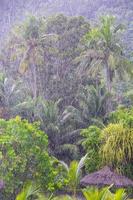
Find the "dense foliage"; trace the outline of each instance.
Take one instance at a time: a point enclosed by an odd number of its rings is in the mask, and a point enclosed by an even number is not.
[[[101,129],[96,126],[90,126],[89,128],[82,130],[81,134],[83,137],[82,145],[88,154],[90,159],[86,162],[86,168],[89,172],[94,171],[98,168],[103,165],[107,165],[126,175],[130,177],[132,177],[133,170],[132,166],[133,166],[132,160],[133,162],[133,141],[132,124],[133,120],[132,109],[122,108],[120,108],[114,112],[111,113],[107,124],[106,127],[101,128]]]
[[[1,119],[0,122],[1,131],[0,144],[0,150],[1,160],[0,175],[1,179],[5,181],[5,192],[7,193],[7,197],[11,199],[20,189],[26,180],[31,180],[36,181],[37,184],[41,184],[42,188],[46,190],[53,190],[56,185],[56,181],[53,182],[57,173],[52,166],[51,159],[48,154],[47,149],[48,142],[46,134],[39,129],[38,123],[30,124],[27,120],[23,120],[19,117],[6,121]]]
[[[101,144],[100,137],[101,131],[98,127],[94,126],[90,126],[90,127],[81,131],[81,135],[83,136],[82,144],[85,150],[87,151],[89,159],[88,160],[86,163],[86,170],[90,172],[92,172],[98,169],[100,163],[100,159],[99,150]]]
[[[54,192],[51,196],[50,192],[62,190],[72,193],[75,200],[80,187],[81,169],[84,171],[83,175],[97,170],[106,165],[112,168],[116,171],[132,179],[133,171],[133,85],[132,77],[133,75],[133,68],[132,53],[130,47],[125,41],[126,34],[125,27],[121,24],[119,19],[108,15],[101,17],[94,23],[82,17],[68,17],[61,14],[46,18],[40,15],[40,17],[30,16],[24,21],[13,28],[8,39],[0,53],[0,131],[0,177],[5,183],[2,193],[4,200],[17,198],[17,200],[23,198],[24,200],[32,198],[45,199],[43,192],[46,192],[46,198],[52,199],[56,199]],[[83,193],[86,199],[99,199],[103,195],[108,194],[108,199],[125,199],[125,194],[124,190],[118,190],[113,196],[108,187],[100,190],[96,189],[84,189]]]

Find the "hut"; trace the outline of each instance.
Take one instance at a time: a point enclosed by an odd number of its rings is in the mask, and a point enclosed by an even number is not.
[[[81,186],[94,186],[101,187],[111,185],[113,184],[115,187],[119,188],[132,187],[133,189],[133,181],[126,177],[118,174],[114,172],[107,166],[104,167],[104,168],[98,171],[85,176],[80,182]]]

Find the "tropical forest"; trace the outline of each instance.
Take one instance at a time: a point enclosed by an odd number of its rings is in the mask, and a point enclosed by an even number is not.
[[[133,200],[133,0],[26,0],[0,0],[0,114],[0,200]]]

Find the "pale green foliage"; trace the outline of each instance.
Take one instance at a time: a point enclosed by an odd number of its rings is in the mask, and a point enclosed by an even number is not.
[[[73,198],[67,195],[65,196],[59,196],[52,199],[54,200],[73,200]]]
[[[39,190],[37,186],[33,185],[31,182],[27,182],[24,186],[21,192],[17,195],[16,200],[27,200],[32,196],[37,194]]]
[[[43,194],[42,195],[40,194],[36,195],[38,196],[36,200],[73,200],[73,198],[67,195],[63,195],[57,196],[54,197],[54,195],[46,196]]]
[[[53,200],[53,194],[49,195],[45,195],[41,193],[38,193],[37,196],[36,200]]]
[[[41,187],[51,190],[54,190],[54,184],[57,182],[53,180],[57,173],[52,167],[51,160],[47,151],[48,140],[45,133],[39,129],[39,123],[30,123],[26,120],[21,120],[21,118],[17,116],[16,118],[8,120],[7,121],[2,119],[0,121],[1,132],[0,143],[0,151],[1,161],[0,176],[2,180],[4,180],[6,186],[4,189],[5,194],[9,199],[16,194],[16,191],[18,191],[18,188],[21,188],[24,182],[30,179],[41,185]],[[28,184],[27,188],[29,188],[25,190],[29,190],[30,186]],[[6,169],[6,174],[4,173]]]
[[[132,170],[133,150],[133,112],[132,108],[130,109],[124,108],[120,108],[115,112],[111,113],[110,120],[113,123],[108,124],[103,130],[101,136],[102,142],[101,151],[103,159],[103,162],[114,167],[123,172],[129,176],[132,176]]]
[[[115,163],[116,165],[119,163],[125,163],[131,161],[133,157],[133,149],[132,151],[133,143],[133,130],[129,128],[124,128],[123,124],[110,124],[103,130],[102,135],[102,136],[104,143],[102,149],[103,155],[103,159],[107,160],[106,161],[106,163],[110,164]]]
[[[113,196],[113,200],[126,200],[127,198],[127,196],[124,189],[121,189],[117,190]]]
[[[83,156],[79,162],[77,161],[72,161],[69,166],[65,163],[66,162],[60,161],[60,162],[66,171],[68,178],[68,188],[71,192],[72,190],[75,197],[76,193],[76,190],[79,184],[79,183],[81,176],[81,170],[84,166],[87,158],[87,153],[84,157]]]
[[[82,190],[84,196],[86,200],[95,200],[93,199],[98,200],[110,200],[112,199],[107,197],[111,196],[112,196],[112,195],[109,190],[108,187],[106,188],[101,189],[95,188],[87,188]]]
[[[124,125],[124,127],[126,127],[133,128],[133,107],[127,108],[123,106],[119,106],[119,108],[115,111],[111,113],[110,114],[109,118],[110,122],[115,123],[120,123]]]
[[[83,194],[86,200],[95,200],[93,199],[98,200],[126,200],[127,198],[126,194],[124,189],[120,189],[116,190],[116,192],[114,194],[109,191],[110,187],[107,187],[102,189],[94,188],[87,188],[82,190],[83,192]]]

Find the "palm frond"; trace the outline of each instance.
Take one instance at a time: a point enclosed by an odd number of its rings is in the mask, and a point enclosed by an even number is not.
[[[34,183],[28,182],[24,185],[24,186],[21,192],[17,195],[16,200],[28,200],[28,198],[32,196],[37,194],[39,191],[39,187],[38,187],[34,185],[32,184]]]
[[[63,161],[59,161],[59,162],[67,172],[69,172],[69,168],[67,164]]]
[[[88,155],[87,153],[84,157],[82,157],[78,164],[76,175],[78,177],[82,168],[84,167],[86,159],[87,159]]]

